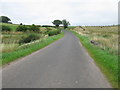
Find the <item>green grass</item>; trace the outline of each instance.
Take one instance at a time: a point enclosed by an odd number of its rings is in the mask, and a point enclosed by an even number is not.
[[[2,65],[8,64],[9,63],[19,58],[23,57],[32,53],[35,51],[36,51],[46,46],[59,39],[63,37],[64,35],[62,32],[61,34],[49,37],[48,37],[37,43],[33,44],[27,45],[27,47],[22,48],[19,50],[14,51],[12,52],[6,53],[2,53]]]
[[[3,25],[7,26],[11,28],[11,31],[16,32],[16,30],[19,25],[20,24],[14,24],[4,23],[0,23],[0,26]],[[54,27],[39,27],[39,28],[41,32],[45,32],[48,28],[55,29]],[[32,25],[26,25],[28,27]],[[61,27],[60,29],[62,29]]]
[[[10,24],[4,23],[0,23],[0,25],[10,26],[8,27],[10,27],[12,31],[16,31],[16,28],[19,26],[16,24]]]
[[[103,50],[98,47],[95,46],[91,44],[89,38],[86,36],[82,36],[79,34],[73,31],[73,32],[80,40],[83,45],[87,50],[92,58],[95,60],[96,64],[100,67],[101,71],[105,74],[108,80],[111,84],[113,87],[118,88],[118,57],[117,55],[113,55],[108,52],[107,50]]]

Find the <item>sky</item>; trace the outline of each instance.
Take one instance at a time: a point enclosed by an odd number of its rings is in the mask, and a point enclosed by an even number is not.
[[[13,23],[17,24],[21,23],[26,24],[48,25],[52,25],[52,21],[56,20],[57,19],[61,20],[65,19],[70,22],[71,25],[93,25],[109,25],[118,24],[118,4],[119,0],[1,0],[0,3],[0,16],[8,16],[11,20]]]

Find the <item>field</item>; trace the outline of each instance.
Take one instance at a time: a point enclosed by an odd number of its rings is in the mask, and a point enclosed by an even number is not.
[[[98,66],[99,66],[101,70],[106,76],[111,83],[113,87],[118,87],[118,58],[119,55],[118,54],[118,26],[85,26],[83,27],[79,26],[77,27],[71,27],[70,30],[75,32],[74,33],[80,38],[80,40],[91,56],[95,61]]]
[[[10,29],[11,27],[11,31],[2,31],[2,36],[1,34],[2,41],[1,39],[2,43],[1,45],[2,51],[1,49],[2,57],[2,61],[3,59],[2,63],[3,65],[11,62],[12,61],[24,56],[25,56],[32,53],[33,52],[42,48],[48,45],[54,41],[55,41],[60,38],[63,37],[63,33],[61,34],[57,32],[56,34],[56,31],[60,31],[60,29],[58,29],[51,27],[39,27],[39,30],[37,32],[33,31],[25,31],[27,32],[20,31],[16,31],[16,30],[19,25],[10,24],[0,23],[0,25],[4,25],[9,27]]]
[[[10,24],[4,23],[0,23],[0,25],[4,25],[8,26],[13,30],[11,31],[16,31],[16,29],[18,26],[18,24]]]
[[[96,42],[97,42],[99,47],[102,49],[107,50],[111,53],[117,55],[118,53],[118,27],[116,26],[102,26],[104,27],[100,26],[94,26],[96,27],[90,26],[86,26],[84,27],[78,27],[74,28],[74,31],[78,32],[80,35],[87,36],[89,37],[91,41]]]

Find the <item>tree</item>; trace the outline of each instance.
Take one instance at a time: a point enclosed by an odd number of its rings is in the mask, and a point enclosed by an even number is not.
[[[62,24],[62,21],[58,20],[54,20],[52,23],[57,27],[59,27],[60,24]]]
[[[22,38],[19,42],[19,44],[27,43],[31,43],[29,42],[37,40],[41,37],[36,34],[31,34],[27,36],[28,37]]]
[[[65,28],[69,27],[67,26],[71,24],[66,20],[64,20],[66,19],[62,20],[62,23],[64,27]]]
[[[21,22],[20,25],[23,25]]]
[[[12,20],[6,16],[0,16],[0,22],[5,23],[10,23],[8,22]]]

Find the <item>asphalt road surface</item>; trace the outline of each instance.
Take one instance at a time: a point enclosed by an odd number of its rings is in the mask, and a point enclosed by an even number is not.
[[[61,39],[42,49],[14,62],[7,66],[3,68],[2,74],[3,76],[3,80],[2,84],[3,88],[111,88],[111,86],[94,62],[83,47],[76,36],[70,32],[66,31],[63,32],[65,32],[65,36]]]

